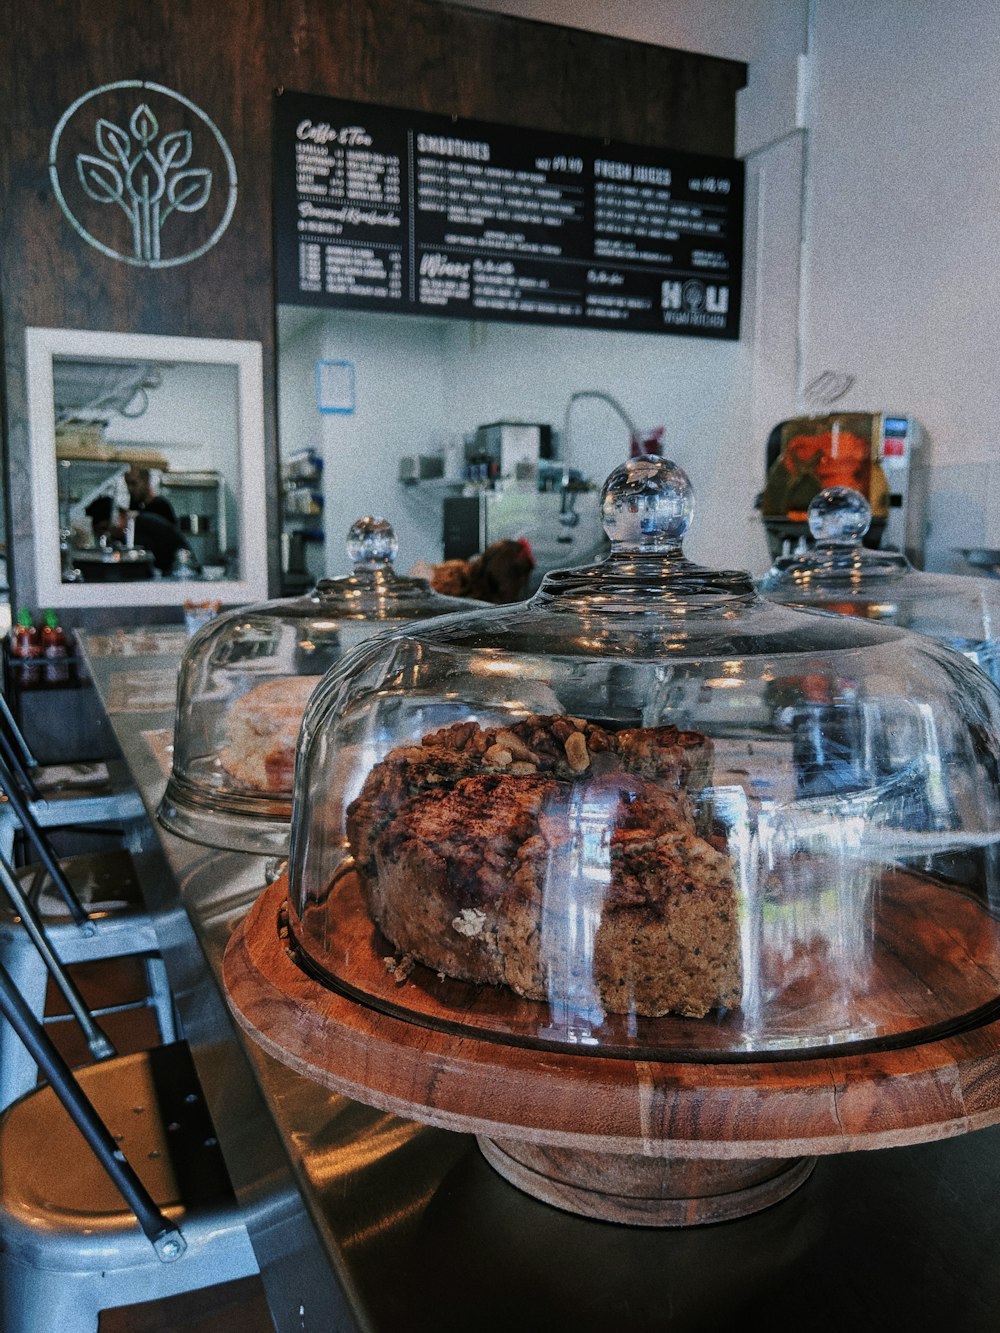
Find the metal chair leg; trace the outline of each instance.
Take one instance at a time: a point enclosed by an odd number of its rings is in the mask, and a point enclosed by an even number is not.
[[[6,859],[0,856],[0,903],[5,893],[14,912],[0,915],[0,962],[12,976],[37,1019],[44,1019],[47,981],[51,976],[61,992],[71,1015],[83,1032],[93,1058],[100,1061],[115,1056],[114,1046],[88,1009],[67,968],[74,963],[94,962],[130,956],[142,964],[145,975],[147,1004],[154,1011],[162,1043],[176,1042],[178,1035],[172,992],[149,914],[141,910],[102,910],[94,914],[94,931],[85,935],[68,916],[59,914],[59,896],[52,893],[46,869],[38,867],[33,875],[16,874]],[[114,900],[119,891],[128,902],[137,892],[132,864],[127,853],[119,852],[70,859],[63,877],[79,884],[84,901]],[[34,1087],[38,1076],[29,1055],[8,1025],[0,1024],[0,1110]],[[90,868],[93,859],[99,868]]]
[[[87,933],[93,933],[94,928],[86,912],[65,876],[47,838],[12,776],[4,764],[0,762],[0,785],[21,827],[29,839],[75,922]]]
[[[164,961],[159,955],[147,955],[144,959],[148,993],[150,998],[150,1005],[155,1013],[161,1038],[164,1043],[168,1044],[178,1039],[177,1022],[173,995]]]
[[[60,989],[71,1012],[83,1031],[91,1054],[97,1060],[108,1059],[116,1053],[111,1042],[94,1021],[78,989],[47,938],[39,916],[9,866],[0,859],[0,882],[49,973]]]
[[[0,752],[13,773],[21,782],[26,793],[30,799],[39,799],[39,794],[31,772],[39,767],[25,740],[2,693],[0,693]]]

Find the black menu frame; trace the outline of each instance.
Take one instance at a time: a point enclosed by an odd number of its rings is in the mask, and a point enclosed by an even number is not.
[[[742,161],[539,131],[281,90],[275,97],[275,255],[278,303],[322,307],[645,332],[734,340],[739,338],[743,258],[744,171]]]

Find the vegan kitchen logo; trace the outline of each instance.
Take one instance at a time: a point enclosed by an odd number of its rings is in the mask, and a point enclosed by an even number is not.
[[[668,279],[661,283],[661,305],[665,324],[684,327],[724,328],[729,306],[729,287],[715,284],[707,285],[699,279],[690,279],[684,282]]]
[[[60,207],[79,236],[100,252],[128,264],[162,269],[192,261],[213,247],[228,226],[237,200],[237,179],[234,159],[217,125],[192,101],[165,86],[141,80],[124,80],[94,89],[77,99],[62,116],[53,134],[49,156],[49,176]]]

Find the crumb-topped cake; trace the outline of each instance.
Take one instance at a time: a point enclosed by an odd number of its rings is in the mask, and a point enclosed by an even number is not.
[[[450,977],[508,986],[528,999],[557,1001],[589,995],[608,1012],[699,1017],[740,1003],[741,981],[737,892],[730,857],[712,842],[691,798],[711,781],[712,747],[706,735],[670,727],[613,730],[566,715],[534,715],[504,729],[463,722],[424,736],[420,744],[396,748],[374,767],[347,813],[347,834],[371,917],[395,949]]]

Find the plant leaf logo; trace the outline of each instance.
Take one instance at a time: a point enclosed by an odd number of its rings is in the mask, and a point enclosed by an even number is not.
[[[237,188],[235,164],[227,144],[216,126],[192,101],[161,85],[128,79],[100,87],[81,97],[64,113],[53,136],[49,157],[50,178],[61,208],[78,234],[101,252],[128,263],[157,269],[191,261],[213,246],[228,225],[235,207]],[[124,90],[135,90],[136,99],[125,124],[101,115],[94,122],[93,150],[74,153],[75,181],[84,197],[125,217],[131,249],[103,241],[84,226],[73,211],[60,182],[60,142],[68,123],[88,102],[104,94],[119,94]],[[198,146],[190,128],[165,129],[150,102],[157,101],[164,113],[162,98],[187,109],[209,132],[216,162],[220,154],[225,168],[221,173],[197,160]],[[201,213],[220,194],[221,218],[205,241],[182,254],[171,243],[173,217]]]

